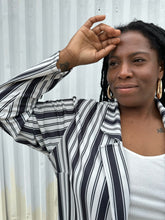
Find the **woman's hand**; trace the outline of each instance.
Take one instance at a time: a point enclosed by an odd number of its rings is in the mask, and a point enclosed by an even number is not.
[[[58,60],[57,67],[59,68],[63,71],[67,70],[79,65],[88,64],[93,63],[98,61],[110,53],[116,46],[120,41],[120,30],[117,30],[105,24],[99,24],[95,27],[91,29],[94,23],[101,21],[105,19],[105,15],[98,15],[88,19],[86,23],[80,28],[70,41],[69,43],[60,53],[59,62]]]

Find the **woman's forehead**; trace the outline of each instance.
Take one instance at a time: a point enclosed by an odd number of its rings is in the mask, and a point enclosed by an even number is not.
[[[152,48],[151,47],[150,41],[141,33],[137,31],[129,31],[121,34],[120,38],[121,40],[117,47],[110,53],[110,56],[112,56],[116,54],[130,53],[136,53],[138,51],[147,52],[151,52]]]
[[[139,43],[137,44],[141,43],[145,45],[145,46],[149,46],[150,44],[150,42],[148,38],[144,36],[141,32],[137,31],[129,31],[122,33],[120,36],[120,40],[121,40],[119,44],[120,45],[124,43],[131,44],[135,44]]]

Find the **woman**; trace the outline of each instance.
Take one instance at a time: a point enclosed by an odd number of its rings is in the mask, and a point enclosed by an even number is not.
[[[48,59],[1,86],[0,100],[0,124],[3,129],[13,136],[16,141],[26,144],[47,154],[54,168],[57,177],[58,187],[59,220],[90,220],[155,219],[165,219],[165,171],[164,167],[165,157],[165,136],[164,132],[165,110],[158,99],[161,95],[161,82],[164,72],[164,49],[159,38],[155,38],[155,33],[150,38],[148,28],[141,30],[145,23],[135,22],[118,30],[101,23],[95,27],[91,28],[95,22],[104,20],[105,16],[101,15],[90,18],[77,32],[65,48]],[[101,100],[108,100],[105,91],[108,87],[109,102],[97,102],[93,100],[77,100],[76,98],[64,100],[50,101],[43,103],[38,101],[42,94],[49,90],[75,66],[96,62],[105,56],[102,74],[102,89]],[[145,24],[156,32],[163,31],[159,27]],[[158,98],[154,97],[156,92]]]

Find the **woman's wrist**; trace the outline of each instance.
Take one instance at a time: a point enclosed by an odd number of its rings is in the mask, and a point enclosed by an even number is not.
[[[59,54],[59,58],[56,65],[58,69],[59,69],[63,72],[71,70],[74,66],[72,60],[72,58],[68,52],[67,49],[64,49],[60,51]]]

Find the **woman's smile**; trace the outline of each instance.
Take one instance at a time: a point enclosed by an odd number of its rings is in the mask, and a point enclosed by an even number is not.
[[[123,94],[127,95],[125,94],[130,94],[136,92],[136,91],[138,87],[136,84],[120,84],[114,87],[116,88],[113,88],[117,91],[115,93]]]

